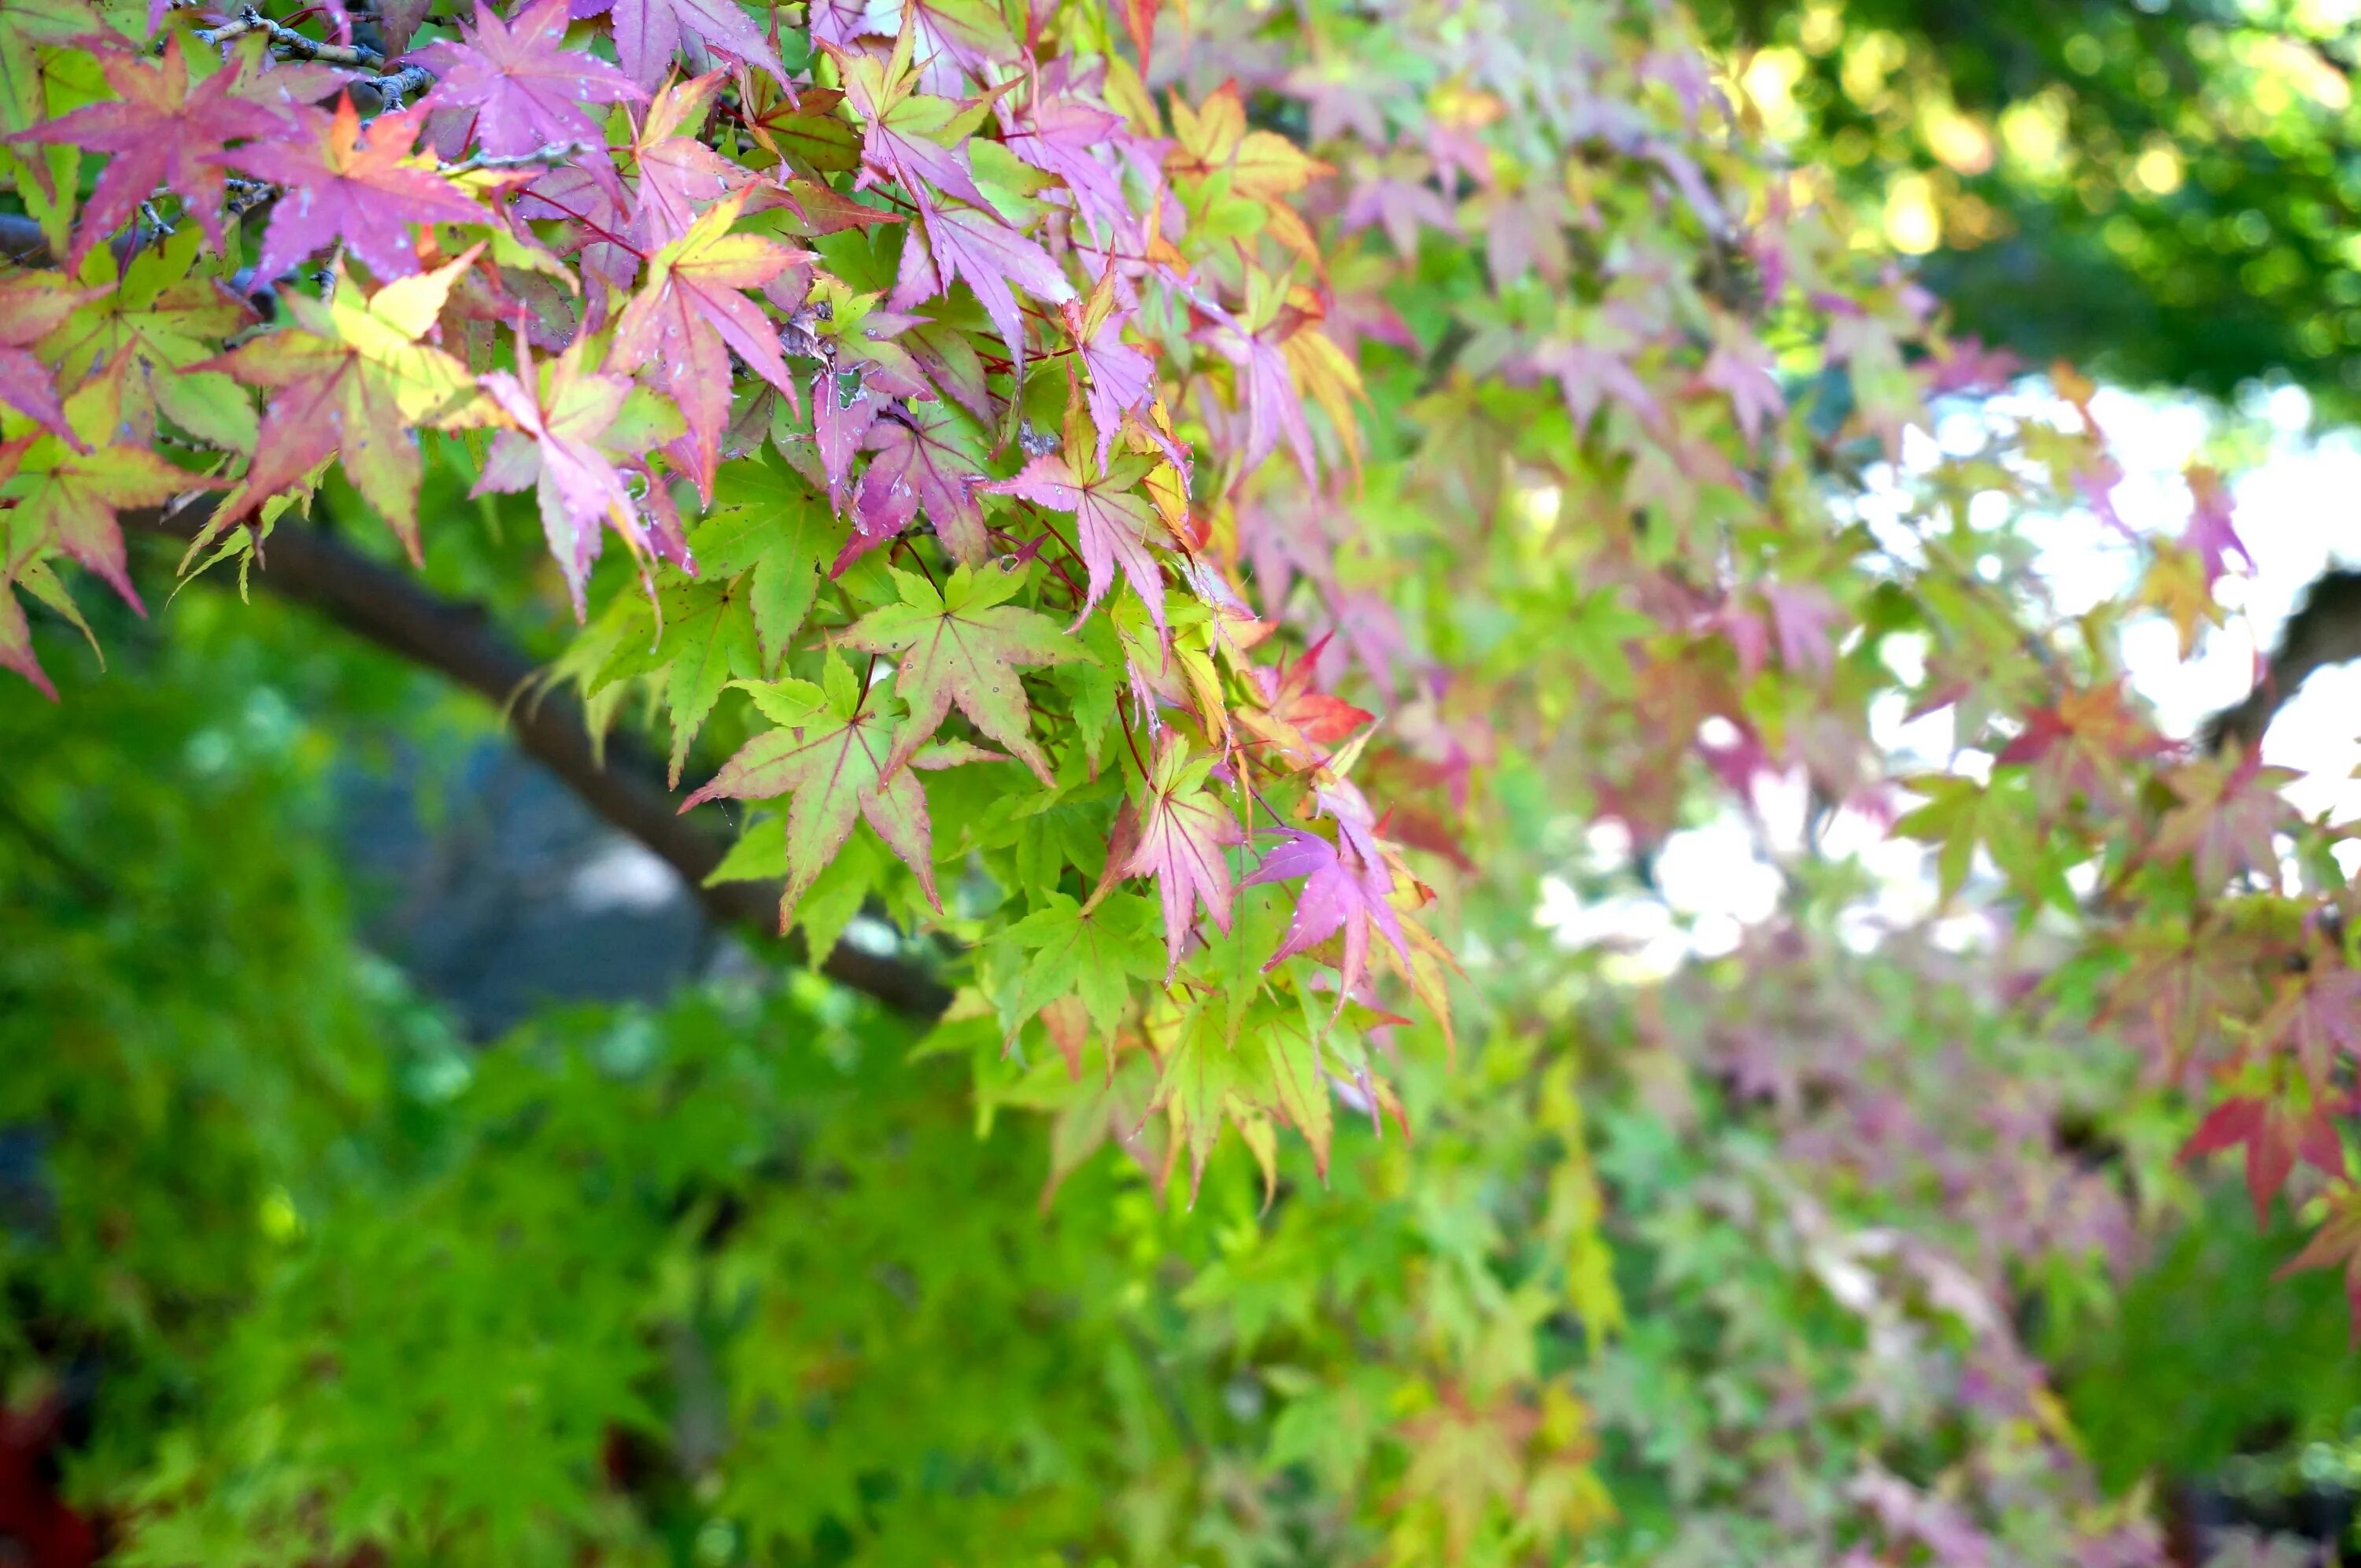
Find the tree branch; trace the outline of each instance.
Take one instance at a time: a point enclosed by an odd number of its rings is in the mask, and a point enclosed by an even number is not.
[[[2211,717],[2200,733],[2207,751],[2218,751],[2224,740],[2235,740],[2245,751],[2255,751],[2273,718],[2315,670],[2361,658],[2361,572],[2332,570],[2316,578],[2283,629],[2263,674],[2252,692],[2241,702]]]
[[[684,879],[708,913],[719,921],[767,930],[776,928],[776,894],[764,884],[738,882],[705,886],[705,877],[720,862],[728,847],[699,816],[682,816],[655,761],[625,735],[609,740],[602,765],[578,701],[566,690],[551,691],[520,700],[538,672],[534,661],[502,633],[481,607],[444,598],[406,573],[389,567],[316,531],[281,521],[272,531],[252,580],[313,609],[342,628],[484,696],[500,709],[520,749],[550,770],[603,820],[660,857]],[[818,967],[824,975],[913,1018],[931,1020],[949,1004],[949,991],[922,967],[839,942]],[[213,510],[207,499],[172,511],[126,512],[123,522],[184,540],[195,537]],[[788,944],[804,957],[800,932]]]

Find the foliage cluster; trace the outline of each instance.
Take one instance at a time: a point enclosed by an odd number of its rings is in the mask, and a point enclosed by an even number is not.
[[[2179,1094],[2205,1109],[2188,1152],[2242,1150],[2258,1209],[2294,1181],[2316,1263],[2361,1277],[2361,1206],[2342,1136],[2356,988],[2340,829],[2298,819],[2252,758],[2169,745],[2122,681],[2124,618],[2165,616],[2191,648],[2242,549],[2217,476],[2195,469],[2180,537],[2122,530],[2086,382],[2061,372],[2055,408],[2012,403],[1827,181],[1786,168],[1677,15],[1596,0],[1191,7],[939,0],[749,11],[725,0],[202,11],[32,0],[0,8],[0,155],[49,260],[0,276],[0,661],[46,687],[84,571],[137,611],[125,523],[197,534],[188,563],[267,585],[273,534],[324,526],[413,561],[540,640],[602,728],[659,729],[685,800],[745,803],[726,877],[784,883],[780,921],[823,951],[866,909],[939,953],[959,997],[904,1074],[895,1024],[820,995],[688,997],[661,1016],[552,1018],[488,1056],[388,1060],[369,1041],[434,1033],[321,944],[333,890],[206,879],[202,897],[263,905],[192,922],[234,968],[279,921],[311,988],[223,1002],[182,1033],[74,983],[160,961],[146,915],[25,920],[10,960],[60,1077],[8,1088],[60,1151],[163,1157],[121,1126],[203,1114],[217,1172],[143,1223],[107,1207],[148,1177],[49,1162],[71,1256],[27,1245],[25,1288],[145,1369],[108,1396],[145,1406],[79,1483],[123,1519],[129,1561],[924,1561],[962,1555],[1532,1563],[1581,1550],[1642,1562],[2156,1562],[2152,1525],[2095,1486],[2037,1351],[2087,1343],[2139,1223],[2173,1199]],[[1669,837],[1718,816],[1756,824],[1784,913],[1668,985],[1631,952],[1569,953],[1534,927],[1544,890],[1642,891]],[[1989,935],[1969,958],[1877,919],[1842,837],[1866,824],[1929,846],[1941,897]],[[2140,554],[2138,602],[2058,616],[2019,523],[2063,512]],[[1055,1201],[1039,1219],[1029,1158],[959,1126],[1040,1113]],[[1872,720],[1906,712],[1949,729],[1927,770],[1896,776]],[[248,1213],[277,1248],[175,1249]],[[71,1119],[93,1059],[125,1090]],[[1784,845],[1763,801],[1786,786],[1806,806]],[[1634,852],[1584,859],[1602,821]]]

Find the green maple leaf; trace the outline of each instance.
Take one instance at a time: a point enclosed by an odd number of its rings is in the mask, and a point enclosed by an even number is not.
[[[691,552],[702,573],[719,577],[752,571],[748,599],[766,670],[776,669],[813,606],[822,569],[842,545],[847,528],[804,479],[767,453],[762,460],[728,463],[719,471],[713,510],[691,535]]]
[[[664,630],[649,666],[666,668],[665,701],[674,729],[668,783],[675,787],[690,745],[730,679],[756,677],[763,671],[747,582],[742,578],[725,583],[685,583],[663,589]]]
[[[44,548],[57,548],[103,578],[141,615],[146,611],[128,577],[126,549],[115,514],[122,510],[159,505],[173,496],[213,484],[142,448],[100,444],[118,422],[120,377],[111,374],[81,389],[65,405],[69,423],[91,446],[78,453],[53,434],[35,440],[4,492],[16,502],[8,516],[5,569],[12,576]]]
[[[741,749],[708,784],[687,798],[683,811],[715,797],[761,801],[793,795],[785,820],[786,883],[781,905],[781,931],[791,928],[797,904],[849,838],[856,820],[864,820],[915,873],[930,905],[939,909],[932,872],[931,830],[924,792],[912,770],[888,766],[898,725],[885,714],[883,697],[873,690],[864,693],[843,659],[831,652],[820,685],[793,680],[749,689],[759,708],[784,727],[759,735]]]
[[[1051,892],[1042,906],[1009,928],[1005,938],[1034,950],[1002,1015],[1008,1039],[1045,1004],[1069,994],[1080,999],[1102,1036],[1112,1034],[1121,1022],[1130,996],[1129,979],[1158,980],[1161,973],[1158,942],[1143,927],[1143,902],[1129,898],[1110,899],[1087,911],[1069,894]]]
[[[897,768],[939,728],[954,702],[977,728],[1027,764],[1046,786],[1053,782],[1045,756],[1030,736],[1030,716],[1017,668],[1086,659],[1091,656],[1045,616],[1006,603],[1023,585],[1020,573],[957,567],[939,594],[924,577],[894,570],[902,602],[874,610],[847,630],[843,645],[875,653],[902,652],[895,685],[912,715],[888,768]]]

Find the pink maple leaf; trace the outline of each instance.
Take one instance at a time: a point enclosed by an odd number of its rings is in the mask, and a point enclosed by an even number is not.
[[[2235,553],[2247,573],[2255,569],[2254,560],[2235,526],[2235,502],[2219,471],[2202,465],[2191,465],[2185,473],[2194,502],[2190,521],[2179,543],[2198,554],[2202,564],[2206,586],[2210,588],[2227,570],[2227,558]]]
[[[922,188],[917,192],[921,224],[908,232],[891,306],[902,312],[946,291],[954,282],[964,279],[1002,335],[1016,363],[1023,360],[1023,321],[1011,285],[1055,305],[1074,299],[1073,291],[1054,261],[1038,245],[983,210],[942,204],[928,198]]]
[[[1144,538],[1156,526],[1149,502],[1133,489],[1149,467],[1147,458],[1121,455],[1104,474],[1087,482],[1077,476],[1064,456],[1049,454],[1035,457],[1014,477],[980,487],[990,493],[1011,495],[1053,510],[1075,514],[1077,546],[1087,573],[1086,592],[1075,626],[1107,591],[1117,565],[1148,608],[1160,632],[1166,626],[1162,574]]]
[[[287,188],[274,204],[257,264],[257,277],[274,280],[313,253],[339,240],[382,281],[409,276],[419,269],[407,225],[413,223],[481,223],[486,210],[430,167],[422,167],[410,156],[425,117],[422,106],[379,115],[364,128],[349,95],[340,97],[334,115],[292,105],[283,112],[293,124],[286,137],[211,156],[247,173]]]
[[[232,140],[273,137],[286,128],[277,114],[239,95],[240,71],[235,66],[192,83],[177,32],[167,36],[161,60],[151,66],[130,53],[102,51],[94,59],[117,101],[87,105],[35,125],[9,139],[60,143],[112,154],[79,217],[65,269],[74,274],[91,247],[131,217],[160,185],[179,195],[216,252],[225,245],[220,217],[227,178],[216,157]]]
[[[1235,368],[1239,403],[1246,419],[1244,464],[1250,471],[1272,453],[1283,433],[1307,479],[1316,481],[1316,455],[1302,401],[1280,345],[1286,334],[1286,317],[1259,332],[1249,332],[1239,319],[1210,302],[1199,302],[1198,308],[1211,320],[1190,335],[1211,348]]]
[[[1168,947],[1168,980],[1176,970],[1200,901],[1218,929],[1229,931],[1235,888],[1225,850],[1243,841],[1243,833],[1226,803],[1202,786],[1213,765],[1211,758],[1191,760],[1186,741],[1173,734],[1156,761],[1137,843],[1118,875],[1155,877],[1159,885]]]
[[[1267,970],[1339,933],[1343,933],[1338,1006],[1358,987],[1365,975],[1373,924],[1408,964],[1409,955],[1395,912],[1388,899],[1393,889],[1392,874],[1381,860],[1369,860],[1313,832],[1282,828],[1282,842],[1268,852],[1246,883],[1250,886],[1306,878],[1285,939],[1263,967]]]
[[[620,473],[597,444],[620,411],[632,384],[622,377],[588,372],[583,366],[584,338],[577,338],[544,376],[538,375],[522,335],[517,344],[519,374],[494,369],[478,378],[480,384],[516,426],[498,433],[473,494],[534,488],[547,541],[566,581],[578,618],[583,614],[585,584],[599,550],[602,522],[611,522],[640,551],[651,545]]]
[[[855,532],[835,567],[838,572],[855,556],[898,534],[923,509],[947,552],[956,560],[972,563],[983,560],[989,543],[975,490],[983,478],[972,455],[956,437],[955,417],[939,405],[919,401],[906,403],[895,416],[874,421],[866,443],[876,453],[863,475],[854,500]]]
[[[734,0],[612,0],[610,16],[617,51],[624,74],[643,89],[654,89],[673,65],[685,38],[700,42],[708,49],[761,69],[785,85],[786,72],[774,48]]]
[[[473,22],[460,21],[460,39],[432,42],[405,58],[435,71],[441,79],[420,104],[427,109],[472,109],[474,138],[485,152],[496,156],[522,155],[551,144],[579,143],[588,157],[604,158],[605,136],[583,106],[642,100],[647,94],[613,67],[585,51],[562,47],[568,23],[567,0],[539,0],[506,22],[488,5],[475,8]]]

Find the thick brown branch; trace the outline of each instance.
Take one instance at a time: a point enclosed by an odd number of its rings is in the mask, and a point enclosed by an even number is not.
[[[707,887],[704,879],[720,862],[727,846],[698,815],[681,817],[658,764],[625,736],[609,740],[601,763],[577,701],[564,690],[532,694],[535,663],[500,631],[481,608],[441,598],[408,573],[386,566],[313,530],[282,521],[274,529],[252,581],[318,611],[342,628],[484,696],[501,711],[520,748],[552,772],[605,821],[662,858],[686,882],[709,915],[719,920],[768,931],[778,919],[774,891],[761,883],[730,883]],[[915,1018],[932,1019],[949,1004],[948,991],[922,968],[840,942],[818,967],[828,977]],[[202,501],[173,513],[125,514],[124,521],[184,539],[193,537],[212,508]]]
[[[2208,751],[2218,751],[2224,740],[2234,740],[2245,751],[2255,751],[2274,716],[2315,670],[2361,658],[2361,571],[2329,571],[2315,580],[2285,626],[2261,679],[2244,701],[2212,717],[2202,732]]]

